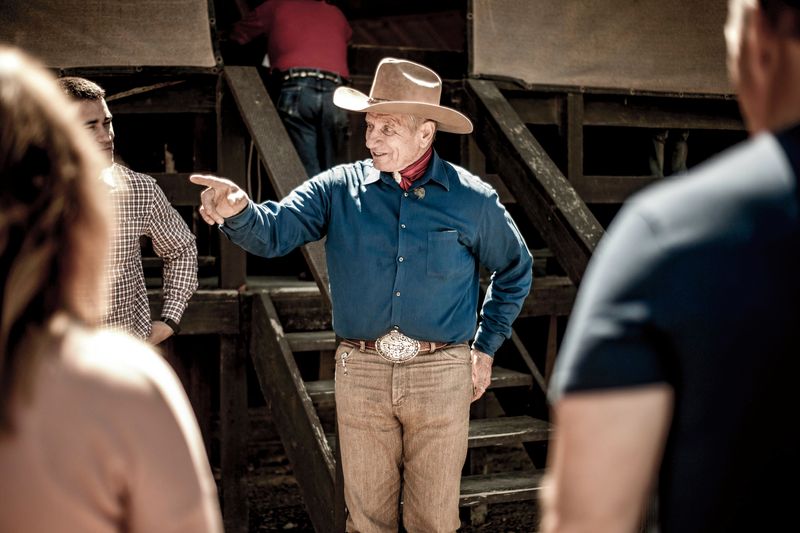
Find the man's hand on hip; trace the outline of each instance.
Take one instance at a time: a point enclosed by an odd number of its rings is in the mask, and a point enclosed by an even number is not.
[[[249,199],[246,193],[233,182],[227,179],[208,175],[192,174],[189,179],[193,183],[207,187],[200,193],[201,205],[199,212],[204,221],[210,225],[224,223],[224,219],[231,217],[239,213],[248,205]]]
[[[478,350],[471,349],[472,361],[472,370],[473,392],[472,402],[479,399],[484,393],[490,384],[492,371],[493,357],[490,356]]]
[[[161,321],[153,321],[151,327],[151,332],[147,340],[147,342],[153,345],[157,345],[173,335],[173,329],[165,323]]]

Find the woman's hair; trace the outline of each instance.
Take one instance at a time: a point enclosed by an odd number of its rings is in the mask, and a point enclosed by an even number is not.
[[[102,198],[101,159],[93,142],[81,125],[76,105],[68,100],[51,75],[40,65],[20,51],[10,47],[0,46],[0,432],[10,429],[9,403],[15,390],[27,381],[35,354],[22,348],[57,314],[63,314],[76,321],[87,324],[96,322],[104,308],[103,280],[109,230],[106,208]]]

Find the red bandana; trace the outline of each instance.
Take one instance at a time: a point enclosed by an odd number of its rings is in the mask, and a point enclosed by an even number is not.
[[[425,172],[432,157],[433,150],[431,146],[420,159],[400,171],[401,180],[399,184],[402,189],[408,191],[414,181],[420,178]]]

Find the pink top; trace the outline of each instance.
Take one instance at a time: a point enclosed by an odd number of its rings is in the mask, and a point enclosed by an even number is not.
[[[180,383],[165,361],[142,343],[121,333],[92,333],[74,327],[66,337],[58,355],[40,357],[29,402],[20,402],[13,411],[18,426],[12,434],[0,436],[0,532],[49,533],[183,532],[188,533],[223,532],[217,494],[196,420]]]
[[[242,45],[262,34],[267,35],[267,51],[271,67],[282,71],[292,68],[304,67],[324,70],[339,74],[343,77],[349,77],[347,62],[347,45],[352,35],[352,30],[346,18],[337,7],[318,0],[267,0],[235,25],[230,38]]]

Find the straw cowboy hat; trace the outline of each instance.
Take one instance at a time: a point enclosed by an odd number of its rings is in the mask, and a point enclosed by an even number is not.
[[[395,114],[411,114],[438,122],[438,130],[460,134],[469,134],[473,128],[471,121],[465,116],[456,110],[439,105],[442,85],[441,78],[432,70],[420,64],[405,60],[393,58],[385,58],[378,64],[369,96],[349,87],[338,87],[334,93],[332,102],[339,107],[350,111]]]

